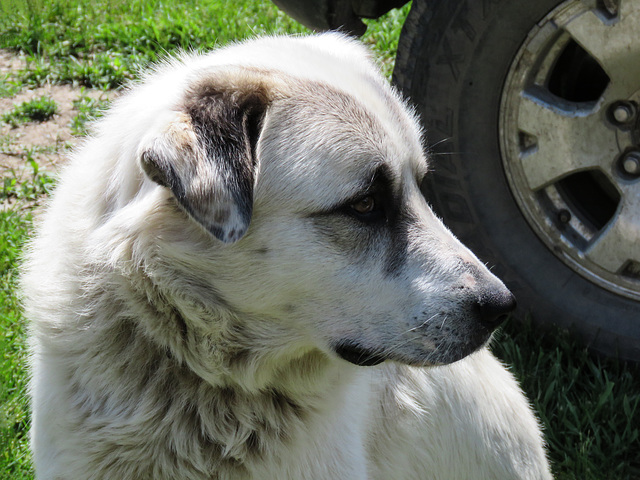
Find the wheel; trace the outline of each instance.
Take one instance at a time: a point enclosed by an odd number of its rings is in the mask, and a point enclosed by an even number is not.
[[[640,362],[640,114],[640,0],[613,1],[545,0],[428,1],[414,0],[400,40],[393,80],[416,105],[425,123],[427,142],[431,146],[433,173],[423,187],[426,197],[455,234],[502,277],[518,298],[520,316],[530,313],[536,322],[554,323],[573,332],[596,352]]]

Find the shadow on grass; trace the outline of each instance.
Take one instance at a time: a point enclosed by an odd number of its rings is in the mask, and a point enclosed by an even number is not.
[[[571,338],[568,333],[555,328],[540,329],[529,319],[521,322],[511,319],[497,335],[492,345],[493,352],[508,364],[519,380],[542,421],[556,478],[563,479],[638,479],[640,475],[640,367],[593,355]]]

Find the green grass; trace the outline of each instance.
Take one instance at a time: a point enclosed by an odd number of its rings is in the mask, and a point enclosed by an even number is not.
[[[53,117],[58,112],[58,107],[55,101],[49,97],[45,96],[41,96],[14,106],[12,110],[2,115],[1,120],[15,127],[20,124],[32,121],[43,122]]]
[[[79,99],[73,102],[74,108],[78,113],[73,118],[70,126],[71,128],[71,133],[76,136],[85,136],[89,133],[88,126],[90,122],[100,117],[109,105],[109,101],[105,99],[94,99],[83,94]]]
[[[273,33],[306,33],[306,29],[287,17],[268,2],[255,0],[222,1],[204,0],[0,0],[0,48],[8,48],[25,56],[28,65],[25,71],[0,78],[0,96],[10,97],[22,89],[47,82],[68,83],[105,89],[116,88],[137,75],[140,68],[178,49],[203,50],[258,34]],[[540,334],[532,324],[511,322],[506,325],[494,344],[493,350],[512,367],[539,414],[544,426],[556,477],[560,479],[640,479],[640,373],[639,369],[615,361],[592,358],[564,332],[552,331]],[[0,201],[16,204],[8,211],[0,212],[0,359],[0,479],[32,479],[26,436],[29,420],[25,389],[25,324],[16,294],[17,267],[23,243],[29,234],[31,222],[29,205],[49,191],[53,181],[39,170],[28,150],[24,157],[31,169],[21,177],[11,172],[4,172],[0,189]],[[390,77],[400,29],[407,11],[407,7],[389,14],[382,20],[368,21],[369,30],[362,40],[373,48],[383,70]],[[75,105],[78,112],[72,126],[75,135],[86,134],[86,119],[99,116],[106,102],[83,96]]]
[[[529,322],[516,322],[511,320],[500,332],[493,344],[492,350],[510,365],[535,408],[544,426],[552,462],[558,479],[639,479],[640,473],[640,369],[620,362],[591,356],[565,332],[554,329],[542,332]]]
[[[135,77],[140,68],[177,49],[193,50],[207,49],[257,34],[296,32],[300,33],[308,31],[274,7],[257,1],[141,0],[96,0],[91,2],[84,0],[0,0],[0,46],[20,52],[26,56],[29,65],[21,75],[23,82],[34,85],[40,85],[47,81],[69,83],[100,88],[114,88]]]
[[[387,78],[391,79],[395,56],[397,51],[400,32],[405,19],[409,11],[410,4],[400,9],[394,9],[379,19],[375,20],[364,20],[368,28],[362,38],[363,42],[367,44],[374,51],[379,64]]]
[[[0,98],[11,97],[15,95],[21,91],[22,87],[21,82],[14,80],[12,76],[13,75],[5,74],[0,76]]]
[[[27,444],[27,435],[29,423],[28,403],[26,396],[27,374],[26,370],[25,323],[16,294],[17,262],[23,244],[28,234],[31,222],[29,214],[10,210],[0,212],[0,303],[1,307],[0,312],[0,478],[7,480],[28,479],[32,478],[30,459]]]
[[[50,193],[54,185],[54,179],[46,173],[40,171],[39,165],[34,158],[34,149],[30,149],[25,152],[23,156],[25,161],[31,169],[30,174],[19,173],[12,169],[7,169],[0,178],[0,201],[4,202],[8,200],[30,201],[34,202],[44,195]]]

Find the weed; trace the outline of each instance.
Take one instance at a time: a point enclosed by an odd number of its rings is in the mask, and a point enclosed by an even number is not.
[[[15,169],[11,168],[6,171],[10,175],[4,175],[0,178],[2,182],[0,186],[0,201],[4,201],[12,199],[35,202],[42,196],[48,194],[52,191],[55,182],[53,178],[45,173],[40,172],[39,166],[34,157],[35,149],[28,149],[23,155],[26,162],[31,168],[31,172],[27,175],[18,173]]]
[[[41,96],[15,106],[14,109],[2,116],[2,121],[15,127],[22,123],[33,121],[42,122],[47,120],[57,113],[58,107],[54,100],[47,96]]]
[[[0,76],[0,98],[5,98],[14,96],[22,90],[22,85],[20,81],[13,79],[11,75],[7,74]]]
[[[85,95],[81,95],[80,98],[74,101],[74,109],[78,112],[73,118],[70,126],[72,134],[76,136],[86,136],[89,132],[88,125],[92,121],[100,117],[109,105],[109,101],[105,99],[94,99]]]

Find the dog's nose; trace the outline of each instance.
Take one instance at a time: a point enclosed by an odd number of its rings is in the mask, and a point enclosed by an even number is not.
[[[477,304],[480,315],[481,322],[489,329],[495,329],[506,320],[508,314],[516,309],[516,299],[510,291],[504,290],[503,292],[497,293],[486,294],[481,297]]]

